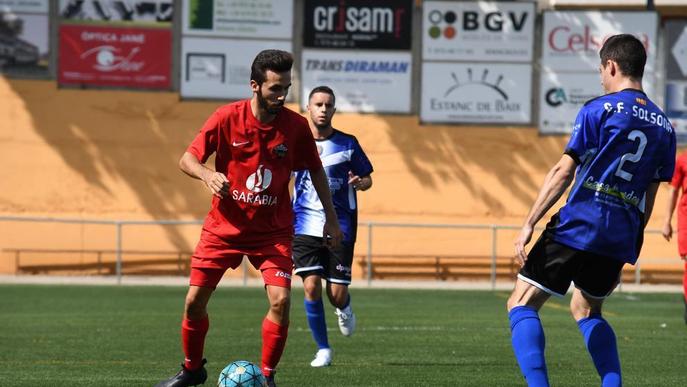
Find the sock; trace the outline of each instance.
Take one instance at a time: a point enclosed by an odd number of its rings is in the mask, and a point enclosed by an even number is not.
[[[584,339],[587,348],[591,356],[595,366],[601,378],[602,383],[601,387],[622,386],[620,361],[617,349],[616,338],[613,329],[601,315],[597,314],[582,319],[577,322]]]
[[[203,319],[197,320],[182,319],[182,345],[185,356],[184,367],[189,370],[194,370],[200,367],[202,364],[204,344],[206,334],[209,328],[209,319],[207,315]]]
[[[511,324],[512,344],[514,352],[522,373],[530,387],[549,386],[547,371],[544,352],[545,348],[545,338],[543,328],[538,313],[535,309],[525,306],[519,306],[512,309],[509,314]]]
[[[317,344],[319,349],[329,348],[326,323],[322,298],[315,301],[308,301],[307,298],[304,302],[307,320],[314,340]]]
[[[262,330],[262,337],[263,341],[262,348],[262,368],[263,374],[267,377],[271,376],[275,369],[281,357],[286,343],[288,332],[288,325],[281,326],[265,317],[263,321]]]

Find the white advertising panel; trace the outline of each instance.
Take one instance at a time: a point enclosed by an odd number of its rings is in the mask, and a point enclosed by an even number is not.
[[[603,94],[598,73],[555,73],[542,71],[540,87],[541,89],[539,105],[540,109],[539,116],[539,132],[545,134],[561,134],[570,133],[579,110],[587,101]]]
[[[423,60],[491,61],[530,62],[533,56],[534,28],[536,17],[535,3],[496,2],[486,1],[473,2],[437,1],[424,1],[423,6]]]
[[[645,73],[652,74],[655,68],[657,52],[657,14],[653,12],[638,12],[560,11],[560,12],[544,12],[544,24],[542,34],[542,65],[549,70],[590,71],[597,71],[600,63],[599,51],[605,40],[610,36],[621,33],[632,33],[642,41],[647,50],[647,61]]]
[[[451,123],[531,123],[531,96],[532,70],[529,64],[458,63],[424,63],[422,71],[422,86],[420,118],[422,122]]]
[[[288,51],[292,50],[291,42],[282,41],[237,40],[193,37],[183,37],[182,42],[182,51],[180,93],[182,97],[201,98],[239,99],[251,97],[252,93],[250,87],[250,67],[256,55],[264,49],[278,49]]]
[[[183,35],[193,35],[235,37],[285,39],[290,40],[292,36],[293,24],[293,11],[294,7],[293,0],[209,0],[207,1],[183,1],[182,30]]]
[[[687,81],[668,81],[666,84],[666,88],[665,111],[675,129],[678,137],[678,141],[683,144],[687,141]]]
[[[394,112],[405,113],[410,112],[412,60],[410,53],[383,53],[311,49],[313,50],[303,50],[301,64],[302,99],[304,107],[307,103],[307,96],[313,88],[322,85],[330,86],[335,91],[337,110],[345,112]]]
[[[29,13],[43,13],[47,14],[49,7],[49,0],[0,0],[0,10],[8,10],[12,12]]]

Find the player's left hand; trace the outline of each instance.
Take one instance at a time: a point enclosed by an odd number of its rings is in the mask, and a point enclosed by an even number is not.
[[[523,267],[527,259],[527,255],[525,251],[525,247],[530,241],[533,233],[533,229],[530,225],[526,225],[522,227],[522,228],[518,237],[514,240],[515,254],[515,258],[519,265]]]
[[[366,189],[365,184],[363,180],[360,176],[355,175],[351,172],[349,170],[348,177],[349,177],[348,184],[352,186],[357,191],[363,190],[364,191]]]
[[[662,234],[664,238],[666,241],[670,241],[672,236],[673,231],[672,229],[672,225],[670,222],[666,222],[668,223],[665,223],[662,229]]]
[[[323,232],[324,238],[324,243],[329,247],[337,247],[341,242],[343,238],[343,233],[341,232],[337,219],[332,222],[327,220],[324,225]]]

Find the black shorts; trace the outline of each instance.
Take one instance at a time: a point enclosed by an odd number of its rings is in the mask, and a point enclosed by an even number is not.
[[[584,251],[574,249],[554,241],[544,231],[529,253],[525,265],[518,274],[518,278],[533,285],[542,290],[553,295],[564,296],[573,281],[575,286],[587,295],[593,298],[603,299],[612,293],[619,281],[621,271],[625,263],[621,261],[608,257]]]
[[[341,242],[336,248],[332,249],[324,245],[322,237],[317,237],[306,235],[295,235],[293,242],[293,259],[295,267],[294,274],[297,274],[304,278],[310,275],[317,274],[323,277],[329,282],[347,285],[351,283],[351,267],[353,259],[354,243]]]

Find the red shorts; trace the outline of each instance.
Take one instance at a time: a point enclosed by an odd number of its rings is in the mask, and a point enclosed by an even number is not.
[[[211,288],[215,289],[227,269],[236,269],[241,263],[245,254],[255,269],[260,270],[265,284],[288,288],[290,288],[293,265],[292,260],[292,249],[290,241],[282,241],[256,247],[235,246],[208,232],[203,230],[199,241],[191,260],[191,266],[190,285]]]

